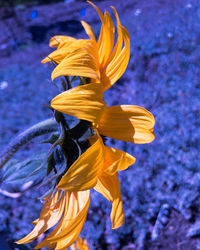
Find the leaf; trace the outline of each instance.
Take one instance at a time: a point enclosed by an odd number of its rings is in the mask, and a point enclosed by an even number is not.
[[[54,152],[54,150],[49,156],[47,160],[47,176],[50,174],[53,169],[57,169],[55,167]]]

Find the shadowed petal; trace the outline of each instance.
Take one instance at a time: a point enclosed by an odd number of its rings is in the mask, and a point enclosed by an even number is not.
[[[155,123],[155,119],[151,113],[145,109],[141,107],[133,105],[121,105],[119,106],[113,106],[105,108],[99,123],[98,129],[100,134],[107,136],[114,139],[126,141],[136,143],[148,143],[154,140],[155,137],[153,132],[153,128]]]
[[[77,159],[62,178],[57,187],[60,189],[68,191],[80,191],[89,189],[95,186],[97,179],[98,176],[103,167],[104,163],[104,146],[101,138],[99,137],[95,143],[85,152]]]
[[[104,169],[103,167],[104,172],[108,174],[113,175],[118,171],[124,170],[128,168],[130,165],[134,164],[136,159],[131,155],[123,151],[113,148],[105,146],[105,158]]]
[[[87,120],[91,122],[98,122],[103,111],[105,104],[103,100],[103,94],[102,85],[97,83],[86,84],[88,85],[79,86],[64,92],[55,97],[51,102],[52,107],[57,110],[64,113],[77,117],[79,119]]]
[[[124,215],[122,198],[121,197],[120,183],[119,182],[117,173],[113,175],[101,174],[103,175],[99,176],[96,186],[94,188],[96,191],[100,193],[111,202],[112,202],[112,207],[111,216],[110,214],[112,225],[112,229],[115,229],[123,225],[125,216]]]

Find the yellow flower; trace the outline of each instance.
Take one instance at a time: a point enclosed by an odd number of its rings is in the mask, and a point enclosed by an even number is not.
[[[87,216],[87,211],[89,206],[90,200],[90,191],[74,192],[65,192],[58,190],[53,194],[51,193],[46,199],[42,210],[39,219],[35,220],[33,223],[35,226],[31,233],[22,239],[15,243],[20,244],[28,243],[32,241],[51,228],[57,224],[56,228],[45,238],[43,242],[39,243],[34,249],[41,249],[42,247],[55,248],[55,250],[65,250],[77,239],[84,224]]]
[[[103,85],[103,91],[104,91],[111,87],[122,75],[127,67],[130,55],[130,40],[128,32],[125,27],[121,25],[119,17],[114,7],[111,7],[115,14],[117,21],[117,29],[118,37],[114,46],[115,28],[109,13],[105,11],[104,16],[102,13],[94,4],[88,1],[96,10],[100,17],[102,25],[98,41],[96,41],[94,33],[90,25],[83,21],[81,22],[90,39],[89,40],[77,39],[67,36],[56,36],[50,39],[50,47],[57,47],[57,50],[52,53],[42,61],[44,63],[51,60],[58,63],[58,65],[52,73],[52,79],[61,76],[81,76],[91,78],[91,82],[101,82]]]
[[[112,204],[111,218],[112,224],[112,228],[116,228],[122,225],[124,221],[124,215],[120,187],[117,172],[127,168],[135,162],[134,157],[122,151],[112,148],[106,147],[99,135],[107,136],[111,138],[136,143],[148,143],[154,140],[155,137],[153,131],[155,121],[153,115],[145,109],[135,105],[121,105],[108,107],[103,100],[103,92],[111,86],[123,73],[127,65],[130,53],[130,43],[128,33],[125,28],[121,26],[118,16],[114,9],[118,24],[118,38],[115,46],[113,49],[114,35],[114,26],[110,17],[106,11],[104,15],[94,6],[97,10],[100,16],[102,23],[101,33],[97,44],[94,43],[94,35],[92,29],[88,24],[84,23],[83,24],[91,40],[80,40],[72,41],[70,37],[58,37],[62,41],[57,43],[58,49],[49,56],[60,60],[59,64],[52,73],[53,77],[58,76],[67,75],[79,75],[85,73],[81,76],[89,77],[91,83],[71,89],[60,94],[53,99],[51,104],[54,109],[59,111],[76,117],[91,122],[93,128],[97,133],[96,139],[91,143],[91,147],[76,160],[62,178],[58,184],[57,188],[67,191],[72,191],[76,192],[93,188],[107,198]],[[70,50],[64,52],[65,42],[68,44],[69,48],[75,48],[71,53]],[[83,53],[87,54],[92,61],[84,61]],[[96,71],[96,77],[89,76]],[[75,71],[71,74],[70,67]],[[76,54],[77,61],[73,60]],[[122,49],[123,39],[124,41],[124,48]],[[79,67],[84,71],[78,71]],[[95,71],[95,66],[99,69]],[[98,48],[97,52],[94,48]],[[63,57],[61,53],[65,53]],[[77,54],[80,53],[80,58]],[[93,67],[90,66],[90,62]]]

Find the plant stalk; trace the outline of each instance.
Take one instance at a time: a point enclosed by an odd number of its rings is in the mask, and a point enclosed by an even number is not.
[[[50,119],[48,119],[38,123],[21,133],[10,142],[2,152],[0,152],[0,170],[8,161],[22,146],[26,144],[33,139],[39,136],[53,132],[58,130],[58,125],[56,121],[57,120]]]

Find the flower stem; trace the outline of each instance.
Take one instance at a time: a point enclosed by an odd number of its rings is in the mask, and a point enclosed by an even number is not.
[[[58,130],[58,125],[56,121],[52,119],[48,119],[38,123],[21,133],[10,142],[2,152],[0,152],[0,169],[2,168],[4,164],[8,162],[8,161],[22,146],[26,144],[30,141],[36,137],[49,133],[53,132]]]

